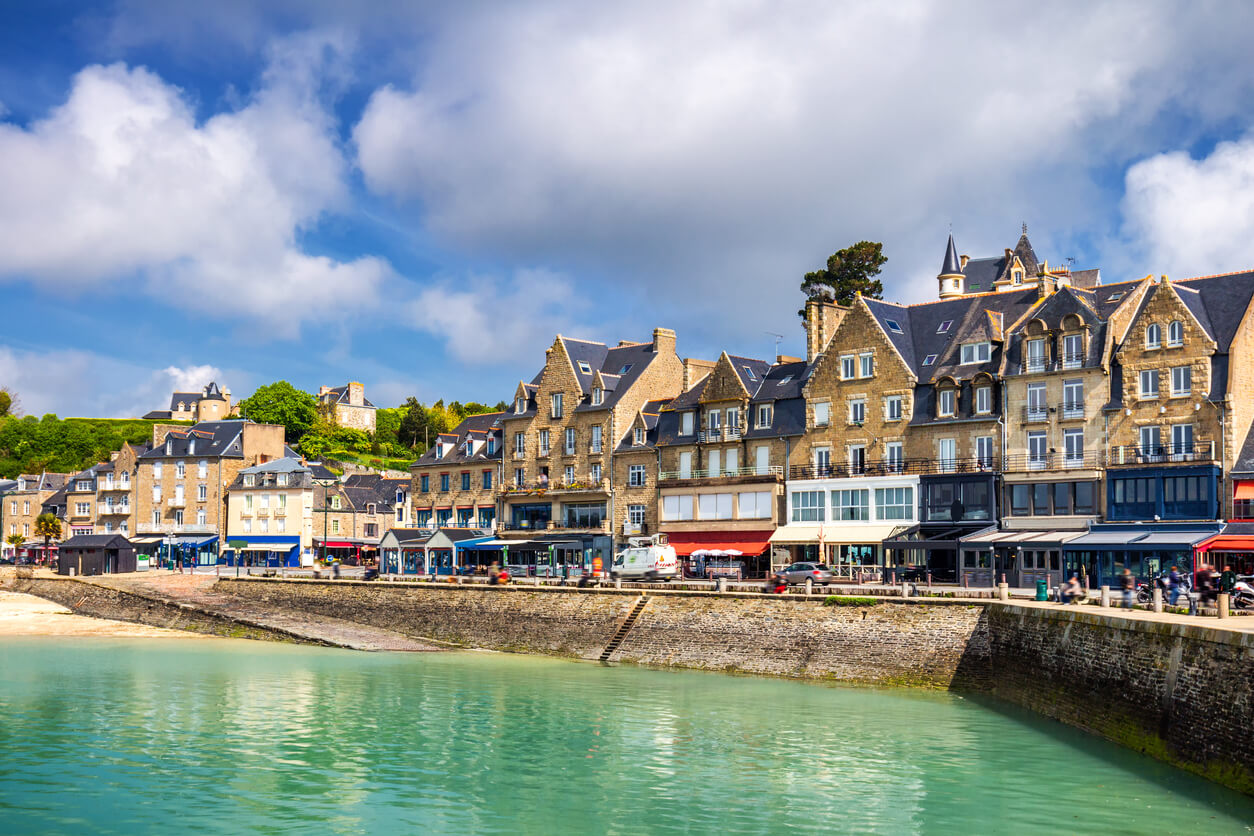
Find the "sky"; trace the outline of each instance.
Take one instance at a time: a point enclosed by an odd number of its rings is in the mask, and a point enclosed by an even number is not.
[[[124,0],[95,4],[5,1],[0,10],[0,385],[16,391],[27,415],[125,417],[167,407],[170,393],[215,381],[239,398],[276,379],[310,390],[358,379],[377,406],[406,400],[508,401],[518,380],[534,376],[555,334],[607,342],[649,340],[653,327],[675,328],[681,355],[707,358],[804,353],[799,282],[836,250],[863,239],[883,242],[885,298],[907,303],[931,300],[949,232],[962,253],[981,258],[1014,246],[1024,222],[1039,258],[1100,269],[1106,283],[1154,274],[1182,278],[1254,267],[1254,52],[1254,5],[1238,3],[796,2],[396,2]]]

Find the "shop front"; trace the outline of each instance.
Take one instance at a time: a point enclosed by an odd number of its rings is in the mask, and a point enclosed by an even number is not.
[[[302,565],[299,535],[258,535],[250,534],[230,538],[218,561],[219,565],[245,567],[290,568],[298,568]]]
[[[1106,585],[1117,588],[1119,578],[1126,567],[1140,582],[1148,582],[1175,566],[1181,573],[1193,575],[1200,564],[1194,555],[1197,546],[1222,532],[1224,524],[1179,523],[1159,523],[1094,524],[1087,533],[1068,542],[1064,547],[1064,573],[1068,577],[1074,572],[1090,589]]]
[[[427,570],[425,545],[435,532],[428,529],[389,529],[382,537],[379,544],[379,570],[381,575],[418,575],[425,574]]]
[[[769,538],[776,556],[772,570],[780,570],[786,564],[800,561],[821,563],[829,566],[838,578],[859,582],[875,582],[882,578],[884,563],[883,541],[895,538],[908,530],[909,526],[889,523],[834,523],[817,525],[807,524],[791,524],[776,530]]]
[[[1239,575],[1254,575],[1254,523],[1230,523],[1223,528],[1222,532],[1203,541],[1195,546],[1195,553],[1198,563],[1209,565],[1221,571],[1227,566]]]
[[[313,540],[314,551],[324,563],[338,562],[348,565],[373,565],[377,559],[379,540],[359,538],[320,539],[316,537]]]
[[[764,577],[771,571],[770,540],[773,530],[712,530],[708,531],[681,531],[668,533],[669,544],[674,548],[688,577],[709,577],[715,575],[744,578]]]
[[[988,530],[961,538],[961,564],[960,584],[965,587],[991,587],[1003,581],[1012,587],[1031,588],[1041,581],[1054,588],[1063,581],[1063,548],[1065,544],[1084,535],[1084,530],[1003,530]]]
[[[595,561],[600,560],[601,567],[609,567],[612,557],[612,539],[605,535],[571,533],[543,536],[527,539],[495,539],[488,537],[459,545],[459,551],[463,553],[468,564],[485,569],[493,563],[506,568],[515,576],[560,577],[576,578],[594,570]]]
[[[924,474],[920,479],[920,509],[919,524],[884,542],[885,556],[885,573],[888,579],[929,580],[942,583],[957,583],[959,579],[959,555],[962,539],[978,533],[996,529],[997,511],[996,475],[989,473],[965,474]]]

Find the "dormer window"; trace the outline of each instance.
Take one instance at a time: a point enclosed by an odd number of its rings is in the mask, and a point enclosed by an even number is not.
[[[495,437],[489,436],[486,443],[488,456],[495,453]]]
[[[955,413],[955,390],[947,388],[939,390],[938,395],[938,416],[943,417],[952,417]]]
[[[1168,347],[1178,347],[1183,345],[1183,323],[1179,320],[1174,320],[1169,324],[1167,342]]]
[[[643,428],[638,427],[633,429],[633,444],[636,446],[640,446],[644,444],[645,436],[645,432]]]
[[[603,389],[599,387],[595,387],[592,391],[592,405],[597,406],[601,405],[603,402]]]
[[[1012,270],[1012,280],[1013,284],[1018,285],[1023,282],[1024,272],[1021,268],[1016,268]]]
[[[286,487],[288,480],[288,475],[285,473],[278,473],[276,476],[276,485]]]
[[[253,487],[255,484],[255,476],[252,474],[245,474],[243,478],[243,485],[246,487]]]
[[[438,441],[435,447],[435,458],[440,460],[443,456],[443,443]]]
[[[188,449],[188,455],[195,455],[195,438],[189,440]]]
[[[988,362],[991,356],[991,343],[987,342],[981,342],[977,343],[969,343],[961,345],[961,364],[985,363]]]
[[[686,411],[681,414],[681,420],[680,435],[685,436],[689,436],[693,434],[694,430],[694,419],[692,411]]]
[[[515,408],[515,413],[520,414],[525,413],[527,408],[527,399],[525,396],[521,396],[516,399]]]
[[[165,454],[168,456],[172,455],[173,451],[173,441],[167,440],[165,448]]]
[[[772,420],[772,405],[768,404],[759,404],[757,412],[757,428],[769,428]]]
[[[1146,328],[1145,337],[1145,349],[1156,349],[1161,347],[1161,326],[1156,323],[1152,323]]]
[[[396,492],[395,504],[403,504],[405,497],[403,490],[398,489]]]
[[[331,506],[332,510],[340,510],[342,506],[341,497],[337,495],[333,495],[331,498]]]

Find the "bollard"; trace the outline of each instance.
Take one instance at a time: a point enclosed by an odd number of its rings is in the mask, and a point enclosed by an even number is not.
[[[622,582],[621,578],[614,578],[614,589],[622,589]]]
[[[908,582],[903,581],[900,586],[901,597],[904,599],[909,597],[908,588]]]
[[[930,590],[932,586],[932,573],[929,571],[927,574],[927,586]]]
[[[722,593],[726,591],[726,578],[722,577],[716,578],[716,592]]]
[[[1162,589],[1156,587],[1152,591],[1152,611],[1156,613],[1163,613]]]
[[[1110,589],[1108,585],[1104,585],[1100,587],[1100,608],[1110,608]]]
[[[1009,587],[1007,583],[1003,582],[998,584],[998,598],[1002,601],[1009,601]]]
[[[808,596],[812,595],[813,591],[813,579],[808,577],[806,579],[805,591],[805,595]]]
[[[1230,595],[1226,592],[1222,592],[1218,594],[1217,601],[1218,618],[1225,619],[1229,617]]]

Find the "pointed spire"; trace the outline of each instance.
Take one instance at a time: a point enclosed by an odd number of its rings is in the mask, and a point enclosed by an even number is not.
[[[944,276],[949,275],[961,275],[962,271],[961,264],[952,234],[950,234],[942,268],[938,275]]]

